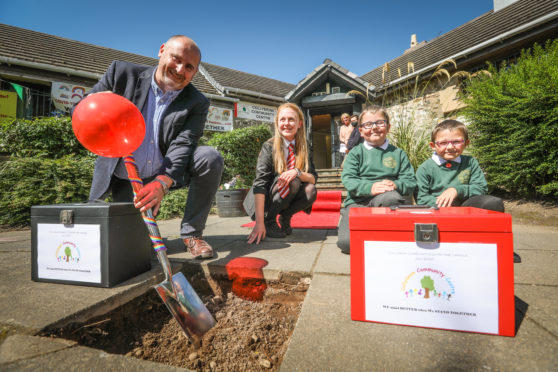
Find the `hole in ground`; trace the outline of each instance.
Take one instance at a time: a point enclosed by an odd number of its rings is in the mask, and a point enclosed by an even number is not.
[[[74,323],[44,334],[76,341],[81,345],[101,349],[109,353],[119,354],[199,371],[245,371],[278,370],[294,330],[309,283],[309,279],[301,279],[298,284],[290,284],[279,282],[266,282],[264,294],[259,301],[248,300],[236,294],[231,281],[223,277],[206,278],[201,272],[185,274],[187,278],[217,322],[216,326],[206,333],[202,339],[200,347],[196,349],[188,340],[155,291],[152,290],[105,315],[92,319],[85,323]]]

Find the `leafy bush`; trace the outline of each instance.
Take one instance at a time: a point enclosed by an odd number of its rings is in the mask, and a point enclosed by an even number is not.
[[[0,125],[0,152],[7,152],[12,156],[21,157],[38,156],[52,158],[60,158],[71,154],[80,155],[88,155],[89,153],[77,140],[73,133],[71,119],[68,117],[40,117],[33,120],[18,119],[10,122],[5,122]]]
[[[156,219],[163,220],[183,216],[188,194],[188,188],[184,187],[177,190],[174,190],[164,197],[161,203],[159,211]]]
[[[210,140],[208,140],[208,145],[215,147],[223,155],[225,167],[222,178],[223,182],[229,181],[238,174],[243,181],[245,186],[251,185],[255,177],[256,166],[258,155],[264,142],[270,138],[272,134],[267,125],[261,125],[238,129],[228,132],[214,134]]]
[[[489,66],[489,74],[472,80],[468,88],[469,95],[464,101],[469,105],[463,112],[470,123],[471,151],[478,159],[487,174],[487,180],[491,186],[500,187],[519,196],[558,196],[558,40],[547,42],[544,48],[535,44],[532,50],[523,51],[516,65],[502,66],[498,72],[495,66]]]
[[[91,183],[94,165],[94,157],[79,157],[67,156],[59,159],[15,158],[0,164],[0,211],[0,225],[6,225],[13,226],[29,224],[30,220],[30,208],[34,205],[44,205],[64,203],[83,202],[87,200]]]

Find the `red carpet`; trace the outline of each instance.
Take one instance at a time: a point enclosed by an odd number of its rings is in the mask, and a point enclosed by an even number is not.
[[[303,212],[299,212],[292,217],[291,224],[292,228],[307,229],[334,229],[337,227],[339,220],[341,204],[341,191],[318,191],[316,200],[313,205],[311,214],[309,215]],[[252,227],[256,224],[253,220],[252,222],[242,225],[242,227]]]

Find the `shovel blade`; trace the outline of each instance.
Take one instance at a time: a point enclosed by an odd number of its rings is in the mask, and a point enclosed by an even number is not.
[[[172,276],[172,283],[166,280],[155,286],[156,290],[168,309],[192,343],[198,343],[205,333],[211,329],[216,323],[216,322],[183,274],[180,272]]]

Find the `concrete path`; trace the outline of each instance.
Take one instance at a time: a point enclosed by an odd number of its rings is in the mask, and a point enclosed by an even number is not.
[[[514,224],[514,251],[521,256],[522,262],[514,265],[517,327],[517,334],[514,338],[353,321],[350,317],[350,279],[349,256],[341,254],[336,246],[335,230],[296,230],[290,239],[269,239],[257,246],[245,244],[248,230],[239,226],[249,221],[248,217],[226,218],[210,216],[204,237],[219,251],[216,258],[204,261],[194,260],[184,251],[178,234],[179,220],[161,221],[159,225],[169,250],[169,257],[177,271],[184,265],[201,265],[206,274],[224,273],[224,265],[235,257],[258,257],[268,261],[263,274],[269,280],[297,281],[301,277],[311,277],[312,281],[297,325],[281,367],[281,371],[447,371],[451,370],[496,371],[558,371],[558,316],[555,310],[558,304],[558,229]],[[153,260],[152,270],[111,288],[100,288],[35,282],[31,281],[31,240],[29,231],[0,233],[0,327],[0,367],[1,371],[50,370],[126,370],[165,371],[184,370],[80,346],[69,341],[44,338],[36,336],[42,329],[59,327],[70,322],[83,321],[107,312],[147,291],[163,278],[158,262]]]

